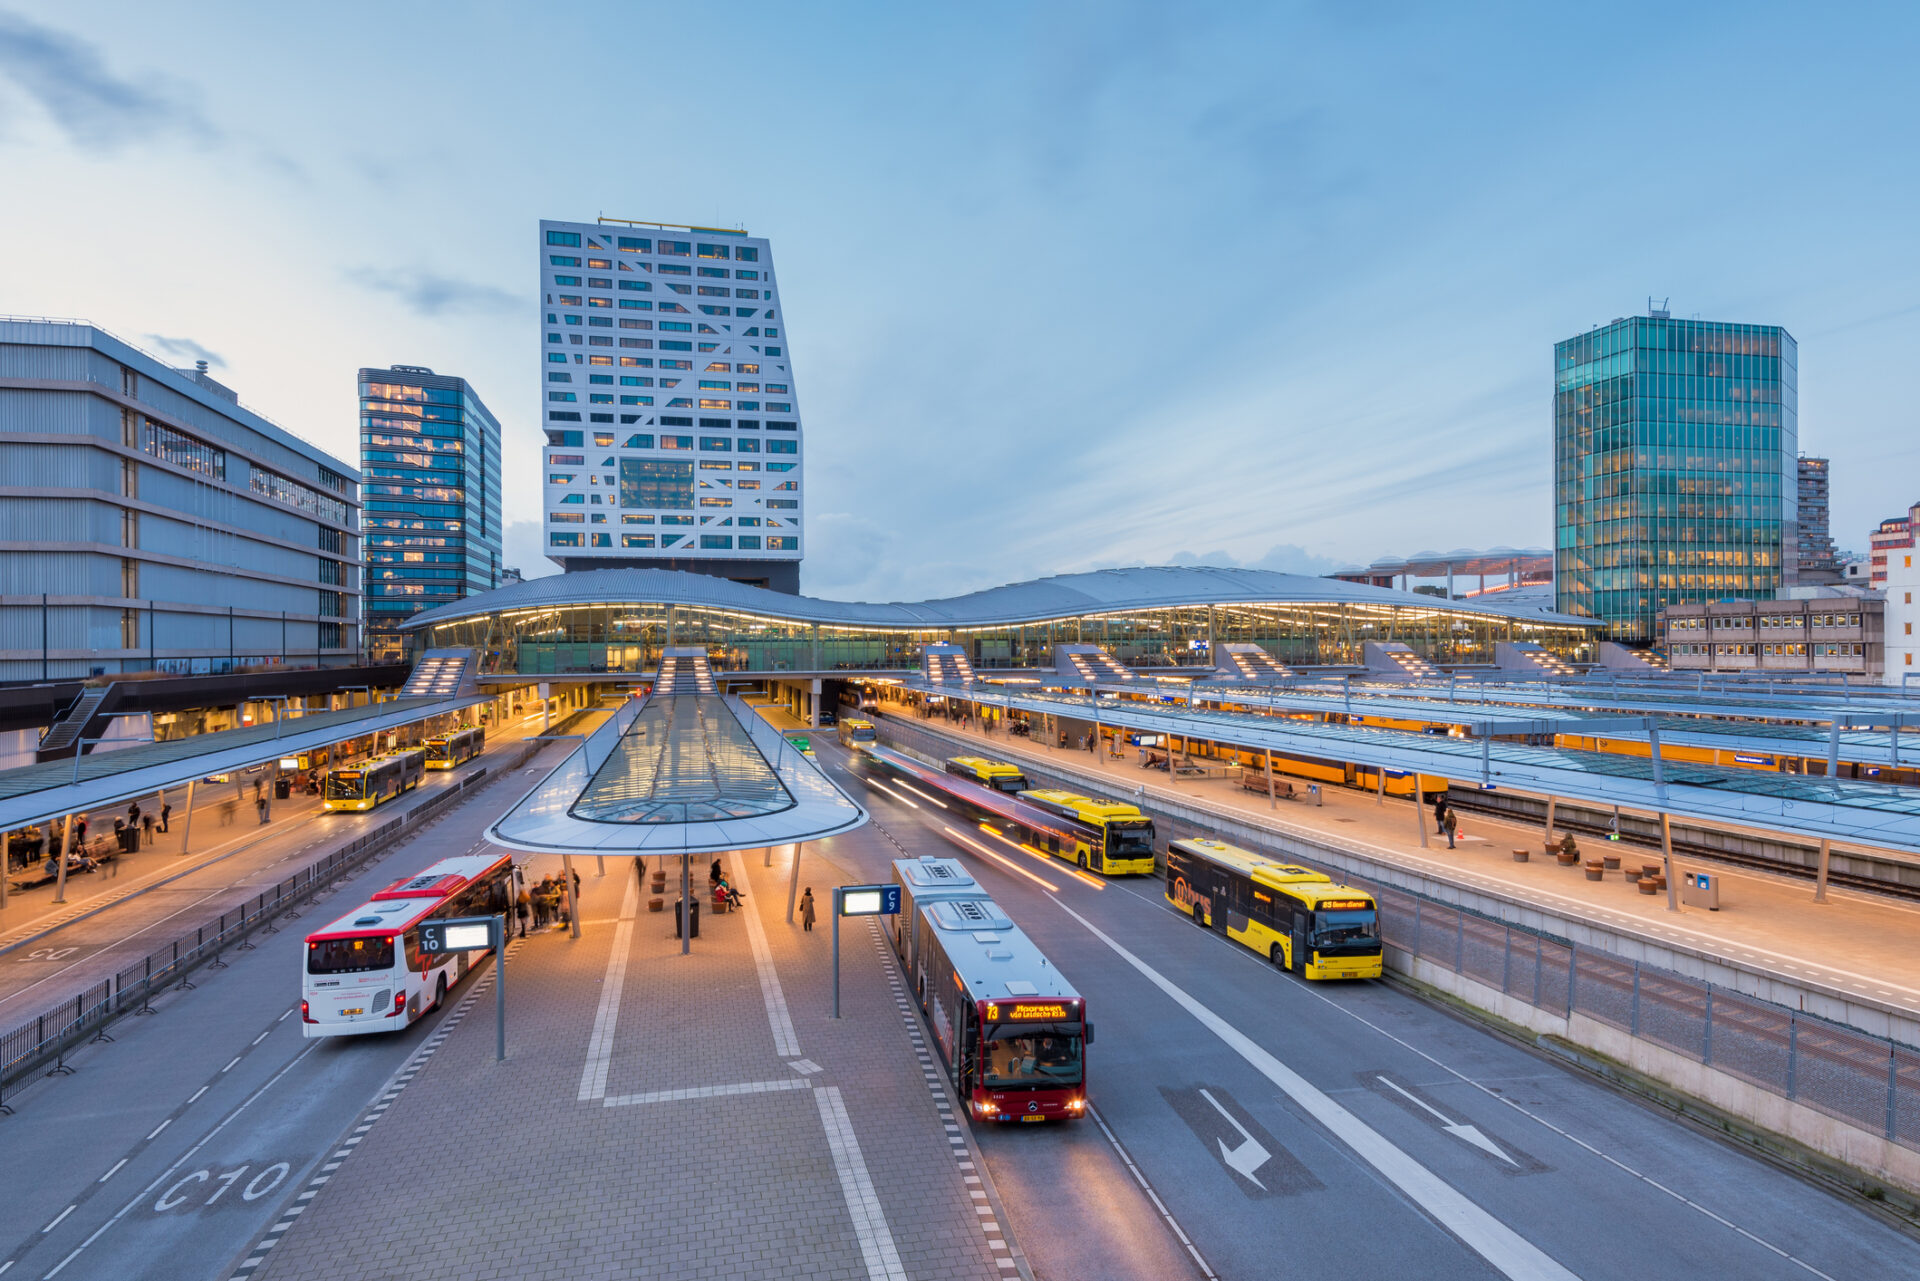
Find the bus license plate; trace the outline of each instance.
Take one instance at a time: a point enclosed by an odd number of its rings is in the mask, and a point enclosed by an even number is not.
[[[1023,1123],[1040,1122],[1046,1119],[1043,1115],[1035,1114],[1025,1114],[1020,1118]]]
[[[363,1014],[365,1011],[364,1007],[357,1007],[353,1008],[346,1008],[341,1011],[342,1016],[355,1016]]]

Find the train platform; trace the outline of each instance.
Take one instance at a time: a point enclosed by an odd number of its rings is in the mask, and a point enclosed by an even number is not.
[[[785,920],[791,847],[721,856],[730,880],[748,895],[744,911],[711,916],[704,855],[691,870],[703,911],[688,956],[674,932],[679,860],[670,858],[664,895],[638,880],[631,859],[580,859],[582,938],[554,929],[513,944],[506,970],[507,1060],[497,1063],[491,970],[459,992],[454,1014],[353,1125],[285,1216],[239,1261],[233,1277],[294,1281],[402,1274],[419,1281],[545,1276],[686,1278],[756,1276],[865,1279],[1030,1277],[969,1136],[925,1048],[918,1010],[907,1001],[879,931],[864,920],[842,926],[840,988],[843,1018],[833,1020],[828,887],[860,879],[834,866],[832,840],[801,850],[800,884],[812,887],[822,915],[811,933]],[[558,871],[558,858],[534,856],[533,872]]]
[[[1713,872],[1721,883],[1721,908],[1716,911],[1688,906],[1669,912],[1665,894],[1643,895],[1616,870],[1589,882],[1580,866],[1563,867],[1543,853],[1543,829],[1472,813],[1463,814],[1454,850],[1434,830],[1430,811],[1421,815],[1429,844],[1421,846],[1413,801],[1323,784],[1316,804],[1302,779],[1292,780],[1296,799],[1275,802],[1240,787],[1237,775],[1170,781],[1164,771],[1143,769],[1137,752],[1100,761],[1091,751],[1048,748],[1024,738],[889,712],[886,719],[978,744],[978,753],[1015,762],[1035,762],[1103,783],[1106,793],[1124,798],[1137,792],[1170,801],[1198,802],[1250,823],[1382,859],[1440,880],[1525,901],[1562,918],[1593,923],[1822,989],[1908,1022],[1920,1018],[1920,963],[1910,942],[1920,930],[1920,905],[1868,892],[1829,886],[1827,903],[1815,904],[1812,883],[1799,877],[1676,857],[1675,876],[1689,868]],[[1582,861],[1617,853],[1626,867],[1659,862],[1659,850],[1578,835]],[[1515,849],[1529,850],[1529,862],[1514,862]]]

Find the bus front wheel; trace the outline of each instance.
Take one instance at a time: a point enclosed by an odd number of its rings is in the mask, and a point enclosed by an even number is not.
[[[1270,946],[1270,963],[1277,968],[1286,969],[1286,963],[1283,950],[1279,944],[1275,943]]]

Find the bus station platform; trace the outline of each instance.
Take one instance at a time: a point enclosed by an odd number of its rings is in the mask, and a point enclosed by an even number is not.
[[[1139,751],[1101,760],[1088,750],[1059,749],[939,716],[924,720],[895,703],[876,719],[885,741],[889,724],[900,728],[902,745],[940,755],[946,744],[913,742],[914,731],[927,731],[973,754],[1048,769],[1104,795],[1193,805],[1336,851],[1347,851],[1497,899],[1531,905],[1558,922],[1591,924],[1616,936],[1647,941],[1708,963],[1722,963],[1845,1003],[1848,1021],[1880,1036],[1920,1026],[1920,964],[1911,943],[1920,926],[1920,904],[1871,892],[1828,886],[1826,903],[1813,902],[1814,887],[1799,877],[1675,856],[1674,877],[1690,869],[1709,872],[1720,881],[1720,910],[1688,906],[1670,912],[1666,894],[1643,894],[1616,869],[1592,883],[1584,876],[1584,861],[1618,854],[1623,869],[1660,862],[1659,849],[1579,835],[1580,865],[1562,866],[1544,852],[1542,828],[1462,811],[1454,850],[1435,831],[1431,808],[1419,812],[1411,800],[1323,784],[1311,794],[1306,781],[1275,773],[1278,791],[1291,781],[1293,798],[1276,800],[1241,787],[1238,768],[1205,777],[1171,780],[1165,771],[1142,768]],[[1515,849],[1530,854],[1526,863],[1515,862]]]
[[[644,884],[631,858],[575,861],[582,876],[581,939],[557,928],[513,943],[506,966],[506,1061],[497,1063],[491,968],[457,993],[454,1011],[321,1164],[320,1173],[229,1275],[285,1281],[404,1275],[417,1281],[531,1277],[610,1278],[784,1277],[869,1279],[1030,1277],[971,1139],[926,1051],[918,1011],[907,1000],[879,932],[863,919],[842,924],[840,990],[843,1018],[832,1018],[830,886],[859,879],[831,862],[837,839],[719,856],[729,881],[747,895],[743,910],[713,916],[702,876],[697,933],[686,956],[674,930],[679,858],[647,857]],[[812,932],[785,920],[790,858],[822,910]],[[422,1190],[406,1213],[394,1213],[396,1189]],[[559,872],[557,856],[533,855],[530,873]],[[664,895],[651,887],[655,869],[668,873]]]

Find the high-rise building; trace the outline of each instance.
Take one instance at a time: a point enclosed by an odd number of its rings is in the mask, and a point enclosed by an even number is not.
[[[236,393],[199,369],[176,369],[89,324],[0,321],[0,534],[6,585],[0,604],[0,680],[14,681],[155,671],[191,676],[267,666],[349,667],[360,661],[359,477],[353,468],[239,404]]]
[[[1797,343],[1782,327],[1679,320],[1658,309],[1645,316],[1625,318],[1555,345],[1555,431],[1556,609],[1606,621],[1615,641],[1651,642],[1661,605],[1734,597],[1768,600],[1797,577]]]
[[[501,439],[499,423],[464,378],[438,375],[426,367],[395,365],[385,369],[361,368],[358,373],[366,560],[367,650],[374,661],[397,661],[404,655],[399,625],[415,613],[497,587],[502,582]]]
[[[1884,588],[1887,584],[1890,556],[1913,548],[1915,543],[1914,530],[1920,517],[1920,504],[1914,504],[1905,514],[1883,520],[1870,535],[1870,588]]]
[[[1797,580],[1800,585],[1833,584],[1842,581],[1840,558],[1830,531],[1830,496],[1829,459],[1802,456],[1798,459],[1797,507],[1798,551]]]
[[[607,220],[598,223],[540,222],[540,387],[544,413],[543,512],[549,557],[567,570],[634,567],[686,570],[796,593],[803,548],[802,429],[769,243],[742,231]]]

